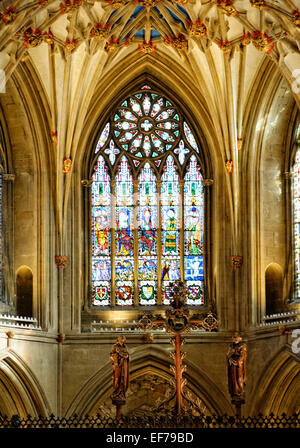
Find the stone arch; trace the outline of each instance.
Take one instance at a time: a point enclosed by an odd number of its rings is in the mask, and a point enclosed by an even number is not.
[[[198,93],[190,74],[181,67],[178,67],[178,73],[172,72],[169,58],[165,55],[161,56],[159,60],[153,59],[151,55],[146,57],[130,53],[126,61],[126,66],[118,67],[118,70],[113,69],[103,76],[96,87],[95,92],[91,100],[80,135],[73,137],[78,139],[78,144],[74,150],[74,175],[69,185],[66,185],[66,197],[71,193],[71,182],[74,187],[73,192],[74,196],[73,202],[78,205],[78,213],[82,213],[84,217],[82,222],[78,223],[74,221],[76,226],[83,226],[77,232],[84,235],[83,241],[74,241],[74,247],[81,243],[83,248],[79,252],[84,255],[89,239],[86,231],[89,221],[88,211],[89,195],[89,189],[82,190],[81,180],[90,178],[92,168],[91,159],[91,154],[98,136],[115,104],[146,83],[150,84],[173,102],[184,114],[188,123],[196,130],[202,150],[203,158],[202,164],[204,168],[203,177],[216,180],[212,188],[207,188],[206,208],[207,224],[207,241],[212,241],[214,229],[211,224],[213,213],[218,213],[217,208],[213,202],[213,198],[218,195],[224,194],[223,181],[227,183],[227,178],[214,174],[220,172],[223,166],[221,151],[219,147],[220,138],[218,139],[213,126],[213,121],[205,98]],[[73,290],[84,291],[83,297],[87,297],[89,280],[88,263],[84,262],[84,270],[77,265],[73,267],[74,279],[78,286]],[[207,278],[211,278],[211,267],[214,261],[214,257],[219,255],[213,251],[216,246],[212,245],[213,249],[207,260]],[[210,301],[215,299],[211,286],[212,282],[208,282],[207,288]],[[83,288],[78,285],[80,276],[74,272],[84,272]],[[79,261],[81,256],[75,255],[74,259]],[[82,195],[84,195],[83,207],[81,208]],[[221,222],[221,218],[213,220],[217,223]]]
[[[273,413],[280,416],[283,413],[290,415],[300,411],[300,367],[299,360],[290,352],[283,348],[269,361],[263,370],[263,372],[258,379],[254,389],[255,396],[248,401],[253,403],[249,413],[253,415],[260,413],[266,415]]]
[[[282,268],[279,264],[275,263],[270,263],[267,267],[265,271],[265,287],[266,309],[266,314],[268,315],[276,313],[282,311],[283,305],[283,272]]]
[[[249,305],[249,323],[261,322],[262,316],[266,313],[265,302],[266,293],[265,288],[265,267],[272,263],[277,263],[282,266],[283,276],[282,296],[285,301],[287,297],[287,284],[286,253],[290,248],[285,233],[286,226],[285,217],[285,210],[286,204],[283,192],[285,191],[285,180],[283,174],[285,170],[285,150],[289,129],[290,117],[294,112],[295,100],[288,83],[276,69],[275,65],[271,62],[264,61],[262,68],[258,74],[246,107],[244,128],[251,129],[243,147],[242,162],[242,167],[246,174],[246,182],[243,194],[244,207],[247,207],[248,213],[243,213],[242,219],[243,225],[249,229],[249,234],[243,240],[244,252],[248,253],[245,262],[251,294],[248,297]]]
[[[143,84],[149,83],[167,97],[182,110],[187,120],[197,132],[204,155],[204,171],[208,177],[213,176],[212,169],[217,163],[211,159],[217,157],[215,153],[218,141],[213,129],[213,120],[210,114],[205,98],[199,94],[189,73],[181,67],[178,67],[178,73],[174,73],[171,69],[171,61],[165,54],[160,59],[130,54],[126,60],[126,67],[118,67],[103,76],[96,87],[95,92],[90,102],[90,107],[85,119],[85,125],[79,138],[77,162],[83,175],[87,175],[89,168],[89,159],[91,150],[94,146],[101,128],[104,126],[106,117],[117,103]]]
[[[33,317],[33,273],[31,269],[26,265],[22,265],[17,269],[16,274],[16,312],[18,316]]]
[[[47,233],[53,222],[55,208],[51,202],[52,198],[51,183],[53,164],[49,113],[47,98],[33,67],[28,67],[29,61],[24,64],[20,64],[7,82],[6,93],[1,96],[1,105],[6,124],[9,155],[11,162],[11,172],[8,166],[9,172],[14,174],[14,182],[10,182],[13,193],[13,200],[11,206],[12,222],[10,227],[13,232],[10,259],[10,264],[13,270],[11,275],[12,279],[11,297],[15,297],[15,268],[26,263],[30,264],[33,275],[33,296],[36,297],[35,310],[36,316],[42,327],[46,327],[53,316],[50,308],[51,302],[50,296],[56,293],[47,286],[50,282],[53,262],[48,261],[53,252],[53,243],[47,241]],[[23,238],[28,232],[33,238]],[[45,244],[49,246],[49,250],[42,250]]]
[[[29,414],[33,416],[43,415],[48,416],[50,407],[44,392],[33,372],[27,365],[13,350],[10,349],[0,356],[0,414],[11,416],[16,413],[21,417],[25,417]]]
[[[0,104],[0,175],[1,191],[0,206],[1,248],[1,252],[0,256],[1,262],[0,274],[1,278],[1,291],[0,306],[1,312],[9,312],[13,311],[13,301],[14,291],[13,270],[12,256],[13,222],[12,212],[13,196],[13,189],[11,180],[7,179],[13,179],[13,176],[6,176],[13,172],[12,165],[12,158],[10,142],[6,121]]]
[[[112,391],[112,370],[111,363],[107,362],[104,366],[95,373],[82,387],[70,404],[66,412],[66,416],[91,414],[89,415],[93,415],[97,412],[100,404],[109,402]],[[163,383],[169,383],[173,377],[170,371],[170,362],[169,351],[155,346],[151,346],[143,345],[130,350],[130,381],[135,381],[148,376],[155,376],[162,380]],[[231,406],[221,390],[201,369],[185,359],[185,363],[187,366],[187,371],[184,375],[187,380],[187,390],[195,396],[199,398],[205,407],[208,414],[217,414],[232,413]]]

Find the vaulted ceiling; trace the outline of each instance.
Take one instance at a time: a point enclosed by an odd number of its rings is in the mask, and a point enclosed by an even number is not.
[[[300,99],[300,43],[300,0],[70,0],[3,0],[0,4],[0,69],[5,71],[6,81],[19,79],[26,84],[30,73],[32,86],[41,96],[46,111],[49,140],[53,153],[53,169],[56,174],[56,193],[61,228],[66,210],[65,206],[70,178],[64,184],[61,163],[63,158],[82,159],[79,149],[88,144],[88,139],[95,138],[99,114],[108,110],[111,102],[117,93],[145,71],[179,95],[182,102],[191,103],[191,108],[211,150],[221,162],[224,170],[228,160],[233,162],[234,172],[227,185],[232,195],[231,210],[237,206],[239,152],[249,125],[249,116],[254,109],[254,101],[260,101],[263,88],[265,93],[284,78],[291,88],[284,97],[293,95],[299,106]],[[82,139],[83,128],[87,137]]]
[[[243,101],[250,93],[260,68],[266,58],[278,65],[282,73],[295,88],[295,96],[298,92],[295,69],[300,68],[300,10],[300,0],[275,0],[271,1],[253,0],[69,0],[3,0],[0,6],[0,68],[4,70],[8,80],[17,67],[28,60],[37,73],[48,99],[51,110],[52,132],[57,132],[64,107],[62,98],[66,98],[71,106],[80,88],[92,95],[100,78],[125,62],[133,54],[136,58],[151,55],[153,64],[161,59],[175,67],[181,67],[191,76],[207,102],[218,106],[221,112],[226,103],[225,96],[234,102],[231,107],[236,111],[234,119],[237,135],[241,139]],[[79,100],[76,110],[83,105]]]

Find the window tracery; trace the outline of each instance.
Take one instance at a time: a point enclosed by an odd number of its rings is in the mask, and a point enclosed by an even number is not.
[[[294,250],[294,296],[296,300],[300,299],[300,150],[298,149],[296,153],[295,162],[294,162],[292,179],[293,203],[293,228]]]
[[[176,106],[166,98],[147,84],[119,104],[102,130],[95,149],[96,159],[92,180],[91,197],[91,263],[92,307],[114,306],[118,307],[169,305],[170,282],[178,279],[185,280],[187,285],[186,301],[190,305],[201,305],[205,303],[204,246],[204,196],[199,158],[199,148],[193,132]]]

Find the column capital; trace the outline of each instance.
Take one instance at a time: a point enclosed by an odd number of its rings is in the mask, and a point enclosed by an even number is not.
[[[92,179],[83,179],[82,181],[81,179],[81,184],[85,187],[90,187],[93,181]]]
[[[3,180],[6,181],[14,182],[15,178],[15,175],[10,173],[3,173]]]
[[[292,178],[292,173],[290,172],[284,172],[283,175],[284,179],[288,180]]]
[[[211,187],[209,186],[213,185],[214,181],[213,179],[202,179],[202,183],[203,187]]]

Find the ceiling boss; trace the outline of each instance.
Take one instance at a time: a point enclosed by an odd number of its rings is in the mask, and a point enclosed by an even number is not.
[[[106,51],[111,58],[122,49],[128,51],[134,50],[143,55],[151,55],[161,51],[168,51],[167,46],[180,57],[186,52],[197,50],[204,52],[213,44],[231,59],[236,51],[250,43],[260,52],[270,56],[275,61],[283,51],[281,43],[294,49],[291,39],[297,39],[297,29],[300,25],[300,14],[298,9],[285,10],[277,5],[270,7],[262,0],[249,0],[249,9],[243,9],[232,0],[217,0],[209,3],[209,8],[204,9],[204,5],[201,5],[199,11],[195,12],[195,4],[184,0],[101,0],[102,14],[95,8],[98,2],[81,0],[52,1],[40,0],[31,21],[25,20],[16,27],[11,25],[31,7],[26,2],[14,5],[0,11],[0,24],[13,31],[12,41],[22,41],[28,51],[46,42],[52,46],[53,50],[69,56],[83,44],[88,52],[94,54],[100,51]],[[249,13],[252,8],[264,9],[263,19],[255,21]],[[65,16],[69,25],[58,23],[61,15]],[[274,11],[281,20],[275,20]],[[16,63],[25,59],[21,57],[16,59]],[[20,48],[16,45],[14,52],[18,52]]]

